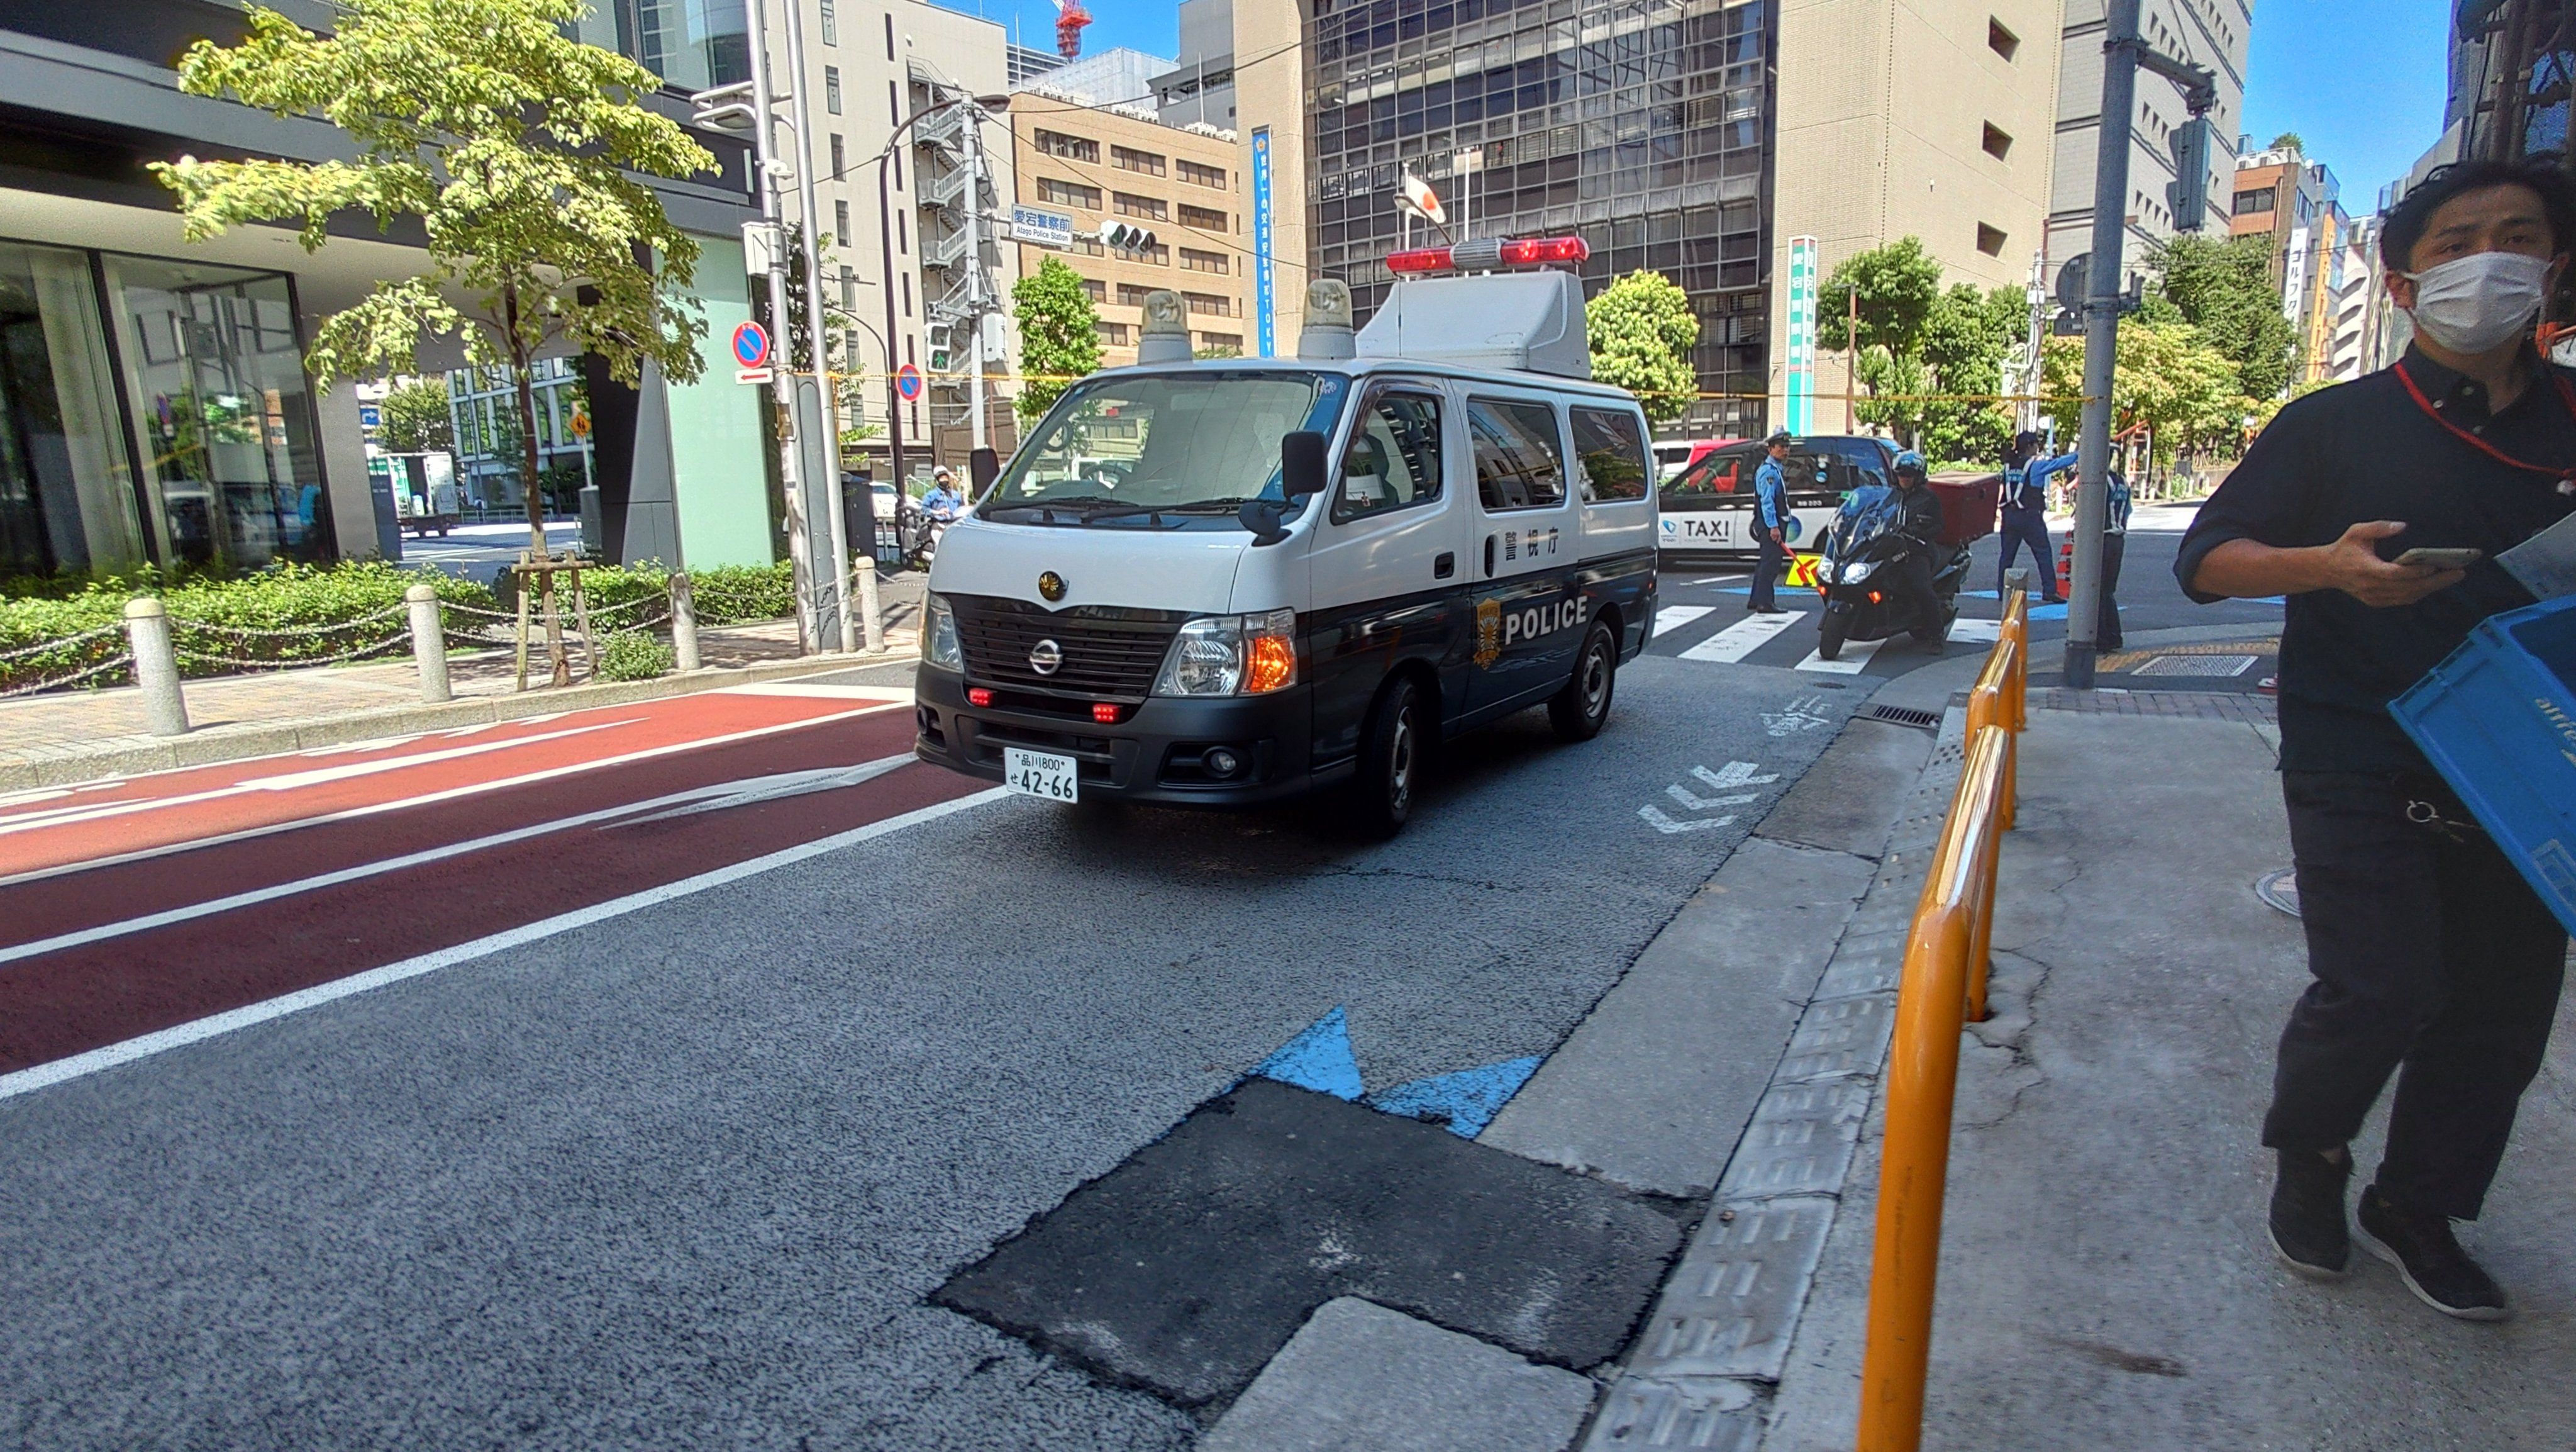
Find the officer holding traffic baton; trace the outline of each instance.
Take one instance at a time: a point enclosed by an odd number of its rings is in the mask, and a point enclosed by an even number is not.
[[[2492,558],[2560,520],[2576,500],[2576,375],[2547,361],[2532,344],[2532,327],[2576,243],[2576,194],[2557,170],[2478,160],[2438,169],[2387,214],[2380,242],[2392,302],[2412,315],[2416,341],[2393,367],[2289,403],[2200,512],[2181,545],[2175,572],[2194,599],[2287,596],[2279,675],[2280,766],[2312,977],[2283,1032],[2262,1140],[2279,1156],[2268,1230],[2290,1269],[2323,1280],[2347,1273],[2349,1145],[2393,1075],[2397,1081],[2384,1155],[2356,1213],[2364,1249],[2393,1264],[2417,1297],[2454,1318],[2497,1321],[2509,1315],[2508,1296],[2456,1240],[2451,1222],[2479,1216],[2525,1091],[2543,1064],[2568,941],[2559,923],[2390,716],[2388,703],[2443,660],[2482,619],[2532,598]]]
[[[1766,456],[1755,474],[1755,510],[1752,525],[1757,544],[1757,558],[1749,592],[1747,611],[1756,614],[1783,614],[1775,599],[1775,587],[1786,566],[1785,532],[1789,514],[1784,465],[1793,441],[1787,430],[1774,431],[1766,441]]]

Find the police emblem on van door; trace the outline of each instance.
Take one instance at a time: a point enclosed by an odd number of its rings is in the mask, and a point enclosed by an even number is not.
[[[1051,676],[1059,670],[1063,662],[1063,652],[1058,643],[1051,639],[1042,639],[1031,649],[1028,659],[1031,670],[1042,676]]]
[[[1476,609],[1477,645],[1473,658],[1478,668],[1489,668],[1500,656],[1502,610],[1498,600],[1489,598],[1479,602]]]
[[[1042,598],[1051,603],[1061,601],[1067,593],[1067,585],[1062,576],[1051,570],[1042,573],[1037,579],[1037,587]]]

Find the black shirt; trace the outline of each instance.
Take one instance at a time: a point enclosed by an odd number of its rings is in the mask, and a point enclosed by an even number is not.
[[[2334,588],[2288,599],[2279,670],[2282,770],[2425,773],[2430,767],[2388,712],[2387,704],[2444,659],[2486,617],[2533,601],[2493,558],[2566,516],[2576,500],[2558,491],[2558,475],[2514,468],[2456,437],[2416,404],[2393,368],[2288,403],[2199,512],[2182,543],[2174,569],[2188,596],[2204,604],[2223,598],[2192,589],[2191,580],[2212,548],[2238,537],[2285,549],[2330,544],[2354,523],[2393,519],[2410,528],[2377,544],[2383,559],[2420,547],[2474,547],[2487,553],[2458,584],[2403,607],[2371,607]],[[2410,349],[2401,364],[2442,418],[2516,460],[2576,473],[2576,417],[2551,374],[2576,381],[2576,373],[2548,364],[2501,413],[2489,413],[2485,387]]]
[[[1899,487],[1897,491],[1898,517],[1894,530],[1928,545],[1937,541],[1942,533],[1944,517],[1943,508],[1936,493],[1927,482],[1908,488]]]

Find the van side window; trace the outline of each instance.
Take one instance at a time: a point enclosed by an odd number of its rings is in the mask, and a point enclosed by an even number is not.
[[[1438,399],[1422,394],[1389,391],[1373,401],[1348,443],[1342,462],[1342,478],[1333,518],[1345,521],[1437,500],[1441,491],[1441,437]]]
[[[1563,465],[1554,409],[1545,403],[1470,398],[1467,407],[1481,501],[1487,511],[1548,508],[1562,504],[1566,497]]]
[[[1641,500],[1646,496],[1650,465],[1642,434],[1634,414],[1576,406],[1568,411],[1583,485],[1584,502],[1615,502]]]

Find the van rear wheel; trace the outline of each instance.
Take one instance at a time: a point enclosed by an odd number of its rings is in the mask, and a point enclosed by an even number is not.
[[[1423,699],[1413,680],[1400,676],[1383,687],[1363,732],[1356,776],[1351,786],[1350,813],[1354,825],[1370,836],[1383,838],[1397,835],[1408,821],[1425,744]]]
[[[1568,744],[1595,738],[1606,723],[1615,691],[1617,641],[1607,625],[1596,620],[1588,634],[1569,683],[1547,702],[1550,722],[1557,737]]]

